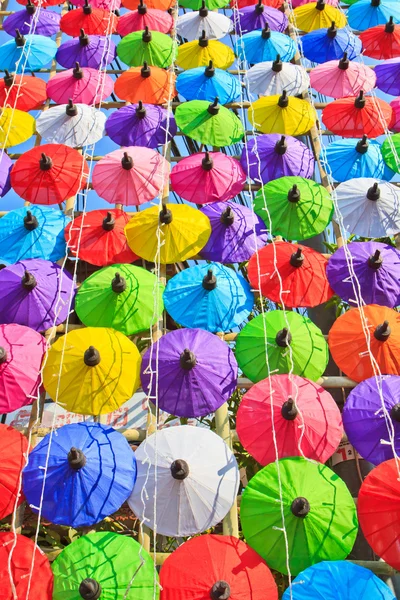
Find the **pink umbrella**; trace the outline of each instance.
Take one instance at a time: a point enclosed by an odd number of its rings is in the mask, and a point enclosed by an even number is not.
[[[89,105],[97,104],[109,96],[113,90],[113,81],[109,75],[96,69],[87,67],[81,68],[78,62],[75,66],[77,67],[58,73],[47,82],[47,94],[50,99],[59,104],[67,104],[71,98],[73,103],[81,103]]]
[[[178,162],[173,168],[171,174],[172,189],[185,200],[199,204],[226,201],[234,197],[242,191],[246,176],[239,162],[235,159],[220,152],[205,152],[192,155]]]
[[[307,4],[314,1],[314,2],[317,0],[292,0],[292,7],[294,8]],[[325,4],[337,7],[339,4],[339,0],[325,0]]]
[[[111,204],[121,204],[125,206],[140,205],[154,199],[167,184],[169,173],[169,164],[160,154],[149,148],[131,146],[111,152],[102,158],[95,166],[92,179],[93,187],[97,194]]]
[[[351,96],[356,96],[362,91],[367,92],[373,89],[376,83],[376,76],[373,70],[369,67],[362,64],[349,61],[346,52],[340,61],[335,60],[320,64],[311,71],[310,76],[311,86],[318,92],[329,97],[336,98],[341,98]]]
[[[395,122],[393,126],[392,125],[392,130],[396,132],[400,132],[400,97],[397,98],[395,98],[391,103],[390,101],[390,106],[392,107],[394,114]]]
[[[121,5],[121,0],[90,0],[90,5],[94,8],[98,8],[106,10],[112,11],[120,9]],[[71,4],[81,7],[85,6],[85,0],[71,0]]]
[[[117,33],[123,37],[133,32],[144,30],[146,26],[152,31],[156,31],[167,34],[170,32],[173,26],[174,22],[172,15],[165,11],[157,9],[151,9],[146,7],[142,0],[140,0],[137,10],[130,11],[120,17],[117,28]]]

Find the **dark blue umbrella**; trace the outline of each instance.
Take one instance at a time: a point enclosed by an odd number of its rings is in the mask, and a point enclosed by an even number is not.
[[[349,60],[353,60],[362,53],[362,45],[361,40],[348,29],[337,29],[334,24],[330,28],[316,30],[306,34],[302,38],[302,47],[304,56],[309,60],[317,63],[321,63],[342,58],[345,51]]]

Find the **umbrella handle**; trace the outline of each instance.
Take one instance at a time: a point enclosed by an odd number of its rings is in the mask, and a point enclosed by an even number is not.
[[[66,115],[72,117],[77,116],[78,112],[78,110],[77,106],[73,103],[72,99],[69,99],[66,109]]]
[[[84,74],[79,62],[76,62],[75,65],[76,65],[74,69],[73,70],[73,76],[74,78],[79,80],[83,78]]]
[[[265,23],[265,25],[261,33],[262,40],[263,39],[270,39],[271,35],[271,30],[268,23]]]
[[[204,277],[202,281],[202,286],[205,290],[210,291],[214,290],[217,286],[217,279],[215,275],[213,273],[212,269],[208,269],[207,273]]]
[[[152,40],[152,35],[150,31],[149,30],[148,26],[145,26],[144,33],[143,31],[142,37],[142,41],[146,43],[150,43]]]
[[[39,224],[37,218],[28,210],[23,220],[24,224],[24,226],[28,231],[32,231],[36,229],[37,228]]]
[[[18,47],[22,47],[25,45],[26,41],[25,37],[21,34],[19,29],[16,29],[15,31],[16,33],[15,38],[15,42]]]
[[[326,5],[325,0],[317,0],[317,3],[315,8],[320,11],[326,10],[325,9]]]
[[[294,516],[303,518],[307,516],[310,511],[310,505],[307,499],[303,497],[298,497],[294,499],[291,505],[291,511]]]
[[[127,286],[125,278],[123,277],[118,273],[116,273],[111,283],[112,291],[117,294],[123,293],[126,289]]]
[[[281,410],[281,416],[286,420],[291,421],[297,418],[298,412],[295,402],[292,398],[289,398],[288,400],[283,403]]]
[[[143,105],[142,101],[140,99],[138,102],[138,106],[136,109],[136,116],[141,119],[145,118],[147,113],[146,109]]]
[[[400,403],[396,403],[391,409],[390,414],[391,418],[397,422],[400,422]]]
[[[349,68],[350,62],[348,58],[348,53],[346,52],[344,52],[343,57],[340,59],[338,67],[342,70],[346,70]]]
[[[189,465],[185,460],[181,459],[175,459],[171,464],[170,469],[172,477],[177,480],[183,480],[187,478],[189,474]]]
[[[213,585],[210,591],[210,596],[212,600],[228,600],[230,597],[230,587],[227,582],[223,580],[219,580]]]
[[[207,47],[209,43],[209,41],[206,35],[206,34],[205,30],[203,30],[198,42],[199,46],[202,47]]]
[[[5,86],[9,87],[13,85],[14,80],[14,76],[10,74],[8,70],[5,69],[4,71],[5,75],[3,79]]]
[[[300,268],[303,265],[304,261],[304,256],[302,252],[302,249],[299,247],[296,252],[291,255],[290,261],[290,265],[296,268]]]
[[[333,22],[332,20],[331,27],[327,29],[327,34],[330,39],[332,39],[336,37],[337,35],[337,30],[336,25],[334,20]]]
[[[287,195],[289,202],[295,203],[299,201],[301,198],[301,193],[296,184],[294,184],[292,188],[288,191],[288,195]]]
[[[281,58],[279,54],[278,53],[274,62],[273,60],[272,67],[272,71],[277,72],[277,73],[282,71],[283,67],[283,62],[282,64]]]
[[[391,329],[387,320],[386,320],[381,324],[379,324],[376,328],[374,332],[374,337],[379,341],[385,342],[390,336],[391,334]]]
[[[364,134],[362,139],[358,141],[356,147],[356,151],[361,154],[364,154],[369,151],[368,150],[369,146],[368,137]]]
[[[262,2],[262,0],[258,0],[258,2],[256,6],[255,7],[255,11],[257,15],[259,15],[263,14],[264,10],[264,6]]]
[[[282,95],[279,97],[278,102],[278,106],[281,108],[287,108],[289,104],[289,99],[287,95],[287,91],[285,90],[283,90]]]
[[[69,465],[71,468],[77,471],[84,467],[87,461],[85,454],[80,450],[72,446],[67,456]]]
[[[137,10],[138,10],[138,14],[143,15],[145,15],[147,12],[147,8],[146,4],[144,4],[143,0],[139,0],[139,4]]]
[[[204,18],[208,16],[208,9],[206,6],[205,0],[203,0],[202,3],[202,4],[199,10],[199,16],[202,18]]]
[[[368,261],[368,265],[371,269],[375,270],[379,269],[382,265],[383,261],[380,250],[378,249],[377,249],[374,254],[369,257]]]
[[[36,6],[33,5],[31,1],[32,0],[28,0],[26,7],[26,10],[29,15],[31,15],[35,14],[36,10]]]
[[[218,103],[219,101],[218,97],[216,97],[213,103],[210,103],[207,109],[208,113],[212,115],[212,116],[216,116],[219,112],[220,108]]]
[[[374,185],[370,188],[368,190],[367,195],[367,199],[371,200],[372,201],[378,201],[380,198],[380,190],[378,184],[379,183],[374,183]]]
[[[201,165],[203,170],[208,171],[212,170],[213,166],[213,161],[208,151],[206,151],[205,154],[205,156],[202,160],[202,161]]]
[[[180,355],[180,365],[183,369],[188,371],[193,369],[196,366],[197,362],[195,354],[188,349],[184,349],[184,350]]]
[[[213,61],[211,60],[210,59],[209,64],[205,69],[205,73],[204,71],[205,76],[210,78],[214,76],[215,74],[215,69],[213,66]]]
[[[385,28],[385,33],[390,33],[390,34],[394,33],[395,29],[395,25],[394,23],[393,16],[390,16],[389,21],[386,23]]]
[[[143,78],[147,78],[151,76],[151,70],[149,67],[147,62],[145,60],[141,69],[141,75]]]
[[[165,204],[162,204],[162,209],[159,213],[159,223],[167,225],[171,223],[173,219],[173,216],[171,210],[169,210]]]
[[[355,108],[361,109],[365,108],[366,103],[366,99],[364,95],[364,92],[361,90],[358,97],[356,99],[354,103]]]
[[[290,344],[292,340],[292,336],[287,328],[283,328],[283,329],[279,331],[276,335],[275,339],[276,343],[279,347],[285,348],[286,347]]]
[[[127,151],[123,153],[123,157],[121,160],[121,164],[122,168],[126,170],[130,170],[132,169],[134,165],[132,157],[129,156]]]
[[[106,231],[112,231],[115,227],[115,220],[112,214],[109,210],[106,217],[103,220],[102,224],[102,228]]]
[[[97,600],[100,598],[102,591],[101,585],[95,580],[91,578],[87,578],[80,583],[79,589],[79,593],[81,597],[85,600]]]
[[[228,227],[233,225],[235,218],[235,216],[231,206],[227,206],[227,208],[222,212],[220,217],[220,221],[223,225],[228,226]]]
[[[88,1],[89,0],[85,0],[85,2],[83,8],[83,13],[86,15],[90,15],[92,12],[92,8]]]
[[[2,364],[6,362],[8,357],[7,356],[7,352],[4,347],[0,346],[0,364]]]
[[[282,135],[280,139],[275,145],[274,151],[279,155],[283,156],[286,152],[288,147],[286,141],[286,139],[284,135]]]
[[[31,291],[37,286],[37,282],[34,276],[26,270],[21,280],[22,285],[26,291]]]
[[[80,45],[84,47],[88,45],[90,40],[89,41],[89,37],[85,32],[83,28],[80,29],[80,34],[79,39]]]
[[[85,351],[84,356],[84,362],[86,366],[90,367],[94,367],[98,365],[100,363],[101,359],[100,354],[98,350],[92,346],[91,346]]]

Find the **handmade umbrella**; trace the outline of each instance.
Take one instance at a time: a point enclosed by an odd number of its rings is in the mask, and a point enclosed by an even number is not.
[[[287,176],[298,176],[304,178],[312,178],[314,173],[315,161],[312,151],[302,142],[296,138],[289,136],[282,136],[278,134],[267,134],[249,138],[242,151],[241,163],[248,176],[255,181],[265,184],[272,180]]]
[[[388,166],[390,170],[392,170],[397,173],[400,173],[400,134],[394,134],[396,135],[391,135],[386,138],[381,147],[381,150],[384,161]]]
[[[21,490],[21,473],[27,459],[28,449],[28,439],[15,429],[10,426],[4,424],[0,424],[0,447],[2,459],[0,470],[0,481],[2,489],[2,493],[0,497],[0,518],[2,519],[13,513],[17,506],[21,504],[24,500]],[[4,567],[4,563],[0,562],[1,566]]]
[[[306,4],[309,4],[311,0],[292,0],[292,7],[295,8],[302,6]],[[336,7],[339,5],[339,0],[325,0],[325,4],[327,4]],[[351,2],[346,2],[347,5]]]
[[[51,434],[47,434],[35,447],[29,455],[29,461],[23,472],[23,489],[27,502],[35,513],[40,505],[43,517],[53,523],[75,528],[94,525],[119,509],[132,492],[136,478],[136,462],[134,454],[124,436],[108,426],[97,423],[81,423],[64,425]],[[45,469],[39,468],[46,464]]]
[[[160,261],[161,264],[168,264],[186,260],[197,255],[209,239],[211,232],[211,226],[208,218],[192,207],[181,204],[163,204],[161,211],[158,205],[146,209],[135,214],[125,228],[125,232],[129,247],[140,257],[152,262]]]
[[[207,243],[201,251],[201,256],[206,260],[227,263],[238,263],[247,261],[256,251],[267,243],[268,237],[267,231],[263,222],[254,212],[251,208],[232,202],[218,202],[211,205],[205,206],[201,210],[210,220],[212,230],[211,235]]]
[[[210,12],[206,5],[204,0],[198,13],[194,11],[189,13],[183,14],[177,18],[176,27],[177,34],[183,38],[191,41],[195,40],[201,36],[203,31],[208,39],[219,39],[224,37],[231,31],[233,26],[231,20],[223,14],[216,12]]]
[[[139,596],[144,600],[157,600],[159,596],[158,575],[151,556],[134,538],[106,531],[99,531],[78,538],[71,544],[65,547],[57,557],[52,566],[55,577],[53,600],[76,600],[105,597],[109,597],[118,600],[134,600]]]
[[[71,100],[68,104],[64,104],[50,108],[50,110],[43,111],[36,121],[36,130],[47,142],[64,144],[74,148],[94,144],[103,138],[106,119],[106,114],[95,108],[84,104],[74,104]]]
[[[400,315],[392,309],[374,304],[359,308],[355,308],[341,315],[334,323],[329,333],[328,343],[332,357],[338,367],[349,377],[358,382],[372,376],[376,373],[398,375],[400,366],[400,354],[399,350],[400,336]]]
[[[296,53],[297,49],[295,41],[290,37],[282,33],[271,30],[267,23],[262,31],[251,31],[241,36],[238,45],[238,54],[240,59],[249,63],[254,64],[266,61],[273,61],[279,53],[282,62],[288,62],[293,58]]]
[[[94,210],[75,217],[73,222],[65,229],[65,239],[72,255],[91,264],[98,266],[105,266],[117,263],[133,263],[138,257],[129,249],[124,231],[125,225],[130,221],[130,216],[121,210],[114,209],[109,211],[105,210]]]
[[[57,44],[51,39],[41,35],[29,35],[23,36],[20,32],[16,32],[16,38],[6,42],[0,46],[0,67],[3,71],[7,70],[11,72],[23,73],[26,71],[38,71],[50,63],[55,56],[57,51]]]
[[[11,186],[10,181],[10,174],[13,164],[11,160],[7,154],[3,151],[0,155],[0,197],[5,196],[10,189]]]
[[[222,105],[233,101],[241,96],[242,91],[240,81],[237,77],[221,69],[215,69],[213,61],[209,61],[208,67],[200,67],[181,72],[178,76],[176,84],[178,93],[183,96],[186,100],[205,100],[212,102],[217,96]]]
[[[312,307],[317,306],[329,300],[333,294],[326,275],[327,260],[323,255],[311,248],[287,242],[275,242],[264,247],[251,257],[248,266],[248,275],[251,286],[273,302],[289,307]]]
[[[364,31],[377,25],[384,25],[392,16],[397,24],[400,22],[400,6],[396,0],[380,0],[379,2],[376,0],[360,0],[348,8],[347,15],[349,24],[352,28],[360,31]]]
[[[304,67],[287,63],[283,63],[278,55],[274,61],[261,62],[251,67],[247,74],[247,84],[251,93],[267,96],[272,95],[281,95],[284,90],[289,95],[297,96],[308,90],[310,83],[309,77]]]
[[[254,0],[231,0],[230,4],[231,8],[238,9],[236,10],[243,8],[247,6],[253,6],[254,4]],[[267,6],[280,9],[284,2],[284,0],[262,0],[262,5]]]
[[[290,20],[296,28],[306,32],[310,32],[329,27],[333,21],[338,28],[345,27],[347,23],[346,15],[340,9],[325,2],[325,0],[317,0],[316,2],[312,2],[296,7],[290,16]]]
[[[392,130],[396,132],[400,132],[400,99],[396,97],[390,104],[393,110],[394,121],[395,121],[392,125]]]
[[[44,0],[41,4],[39,0],[31,0],[32,4],[36,6],[40,4],[41,8],[46,8],[50,6],[56,6],[60,4],[60,0]],[[17,0],[17,3],[21,5],[25,5],[25,7],[28,3],[28,0]]]
[[[400,57],[400,25],[395,25],[392,15],[386,25],[378,25],[362,32],[359,37],[363,45],[364,55],[379,60]]]
[[[138,518],[160,534],[177,537],[187,536],[202,532],[214,526],[222,520],[235,502],[239,484],[239,473],[235,457],[224,441],[217,435],[208,429],[186,425],[164,429],[148,437],[135,452],[138,470],[137,483],[128,501],[130,508]],[[151,499],[157,489],[157,502],[143,502],[142,489],[144,485]]]
[[[322,63],[333,60],[342,58],[345,51],[351,61],[361,54],[362,50],[362,44],[360,39],[347,28],[337,29],[335,21],[326,29],[319,29],[306,34],[302,38],[302,48],[304,56],[309,60],[318,63]]]
[[[248,117],[251,123],[255,128],[263,133],[277,133],[296,136],[305,134],[312,128],[316,120],[316,113],[314,108],[308,101],[301,99],[292,97],[288,97],[287,92],[283,91],[281,96],[276,95],[260,98],[250,105],[248,112]]]
[[[328,163],[333,177],[336,181],[343,182],[353,178],[359,178],[368,177],[376,179],[383,179],[388,181],[393,178],[394,172],[386,164],[381,152],[382,148],[381,144],[376,140],[370,140],[364,135],[361,140],[351,139],[340,139],[331,143],[321,151],[320,159]]]
[[[141,66],[145,60],[151,66],[156,66],[162,68],[166,68],[170,66],[174,60],[176,52],[176,46],[172,38],[168,35],[155,31],[151,32],[147,25],[144,30],[135,32],[129,34],[120,41],[117,47],[117,53],[120,59],[129,66],[136,67]]]
[[[176,64],[181,68],[186,70],[208,65],[211,60],[214,66],[221,69],[227,69],[233,64],[235,57],[233,50],[228,46],[215,39],[208,39],[203,29],[199,39],[181,45],[178,49],[178,54],[176,60]]]
[[[144,4],[143,0],[139,0],[136,10],[133,10],[121,16],[118,23],[117,29],[117,33],[123,37],[131,33],[138,31],[144,31],[146,26],[150,31],[154,31],[166,34],[170,32],[173,27],[174,23],[173,17],[168,12],[154,8],[150,9]]]
[[[122,146],[141,146],[153,149],[160,145],[168,143],[175,136],[177,129],[173,113],[162,107],[150,104],[144,104],[140,101],[136,104],[121,107],[118,111],[113,112],[108,118],[105,125],[106,131],[111,140]]]
[[[152,9],[156,9],[164,11],[168,11],[172,6],[174,4],[174,0],[146,0],[146,4],[147,8]],[[130,10],[134,10],[138,8],[138,0],[123,0],[122,5]]]
[[[242,324],[248,317],[253,307],[254,298],[249,285],[242,275],[218,263],[210,263],[191,267],[180,272],[168,281],[164,295],[164,302],[166,310],[173,319],[182,326],[205,329],[211,332],[221,331],[225,332]]]
[[[176,96],[175,85],[175,74],[169,71],[155,67],[149,67],[146,62],[143,67],[129,69],[119,76],[115,83],[114,92],[122,99],[134,103],[141,101],[145,103],[154,104],[163,104],[170,101]]]
[[[4,78],[0,80],[0,105],[3,107],[8,107],[24,111],[28,111],[36,109],[44,103],[47,98],[46,87],[46,83],[42,78],[26,75],[11,75],[6,69]]]
[[[184,8],[189,8],[193,10],[200,10],[203,4],[203,0],[181,0],[180,6]],[[226,3],[222,0],[206,0],[205,3],[207,8],[212,11],[222,8],[226,7]]]
[[[374,71],[368,66],[350,61],[345,53],[338,63],[336,60],[321,64],[311,70],[310,79],[312,87],[318,92],[326,96],[336,98],[340,98],[348,96],[357,96],[361,90],[367,92],[373,89],[376,83],[376,76]]]
[[[284,374],[289,372],[316,381],[321,377],[325,370],[329,356],[328,347],[320,329],[308,318],[295,312],[276,310],[259,315],[246,324],[240,332],[236,340],[236,356],[239,366],[247,377],[253,382],[257,382],[267,377],[272,373]]]
[[[116,46],[109,37],[99,36],[88,36],[82,28],[79,37],[66,41],[58,48],[56,58],[57,62],[63,67],[67,69],[74,68],[77,61],[83,67],[87,67],[97,69],[104,67],[109,64],[115,59],[116,51]]]
[[[264,221],[272,235],[282,235],[285,239],[296,240],[307,239],[321,233],[332,219],[333,211],[333,203],[329,193],[323,186],[313,181],[300,177],[283,177],[266,184],[256,195],[254,202],[254,210]]]
[[[113,79],[103,71],[87,67],[81,68],[80,64],[77,62],[75,67],[55,74],[47,83],[47,94],[53,101],[59,104],[64,104],[68,103],[70,99],[75,103],[81,103],[91,105],[100,103],[112,93],[113,89]]]
[[[3,23],[3,29],[10,35],[15,37],[17,29],[23,35],[32,33],[49,37],[53,36],[59,31],[61,15],[56,12],[48,10],[39,10],[38,15],[35,15],[37,9],[29,0],[26,9],[15,12],[6,18]]]
[[[189,137],[203,144],[207,144],[218,147],[234,144],[242,140],[244,133],[244,128],[242,122],[235,114],[219,104],[216,97],[213,103],[197,100],[186,102],[178,106],[175,113],[176,123],[183,133]]]
[[[73,37],[79,36],[80,30],[84,29],[87,35],[92,35],[109,36],[117,31],[118,17],[114,14],[107,10],[99,8],[93,8],[88,4],[88,0],[85,0],[85,4],[82,8],[78,8],[72,11],[66,12],[62,17],[60,23],[60,28],[62,32]]]
[[[121,7],[121,0],[91,0],[91,6],[94,8],[102,8],[107,10],[112,11],[116,14],[115,11],[119,11]],[[74,0],[70,3],[76,6],[85,6],[85,0]]]
[[[97,327],[110,327],[127,335],[133,335],[141,331],[150,330],[152,325],[156,323],[163,311],[162,295],[165,287],[159,283],[155,275],[140,267],[124,264],[114,264],[94,273],[81,284],[76,298],[75,309],[80,319],[86,326]]]
[[[194,600],[202,600],[207,597],[220,598],[225,596],[233,598],[244,598],[277,600],[278,594],[276,583],[269,569],[260,556],[242,541],[234,537],[211,534],[207,534],[190,539],[180,546],[166,559],[159,574],[163,600],[184,600],[189,596]]]
[[[61,144],[44,144],[27,151],[15,162],[11,174],[11,184],[15,192],[25,200],[35,204],[58,204],[75,195],[81,189],[85,187],[89,171],[88,164],[77,150]]]
[[[384,306],[393,307],[399,305],[400,295],[400,254],[396,248],[385,244],[371,241],[372,242],[352,242],[339,249],[330,257],[327,267],[327,275],[329,282],[336,294],[351,305],[357,307],[360,303],[356,298],[357,294],[364,304],[379,304]]]
[[[28,140],[35,132],[35,119],[28,113],[12,108],[3,108],[0,112],[0,143],[3,149],[11,147],[22,143]]]
[[[139,385],[140,355],[135,345],[126,336],[110,328],[85,327],[87,328],[69,331],[64,337],[60,337],[49,349],[43,371],[43,382],[46,390],[53,400],[67,410],[81,414],[96,415],[112,412],[132,397]]]
[[[241,193],[246,177],[239,162],[231,157],[220,152],[205,152],[191,155],[178,162],[171,171],[171,181],[174,191],[186,200],[198,204],[206,204],[212,202],[223,202],[232,198]]]
[[[272,376],[254,385],[242,398],[237,414],[237,433],[241,444],[252,457],[263,466],[274,462],[278,458],[301,456],[323,463],[327,461],[336,450],[343,435],[341,414],[333,397],[318,384],[298,376],[281,374]],[[273,437],[274,430],[276,434],[277,447],[275,448]]]
[[[376,65],[375,72],[377,80],[376,84],[379,89],[384,92],[391,95],[396,96],[400,94],[400,85],[398,81],[400,70],[400,58],[394,58],[384,61],[382,64]]]
[[[283,32],[285,31],[288,25],[288,20],[285,14],[275,8],[270,7],[263,5],[262,0],[258,0],[258,3],[255,5],[243,7],[231,16],[231,18],[234,24],[236,34],[240,35],[257,30],[262,30],[267,24],[272,31]]]
[[[379,136],[385,133],[386,128],[390,128],[393,118],[393,110],[389,104],[377,97],[365,97],[362,90],[358,97],[349,97],[336,100],[328,104],[322,113],[322,121],[325,126],[336,135],[347,137],[361,137],[364,135],[374,138]]]

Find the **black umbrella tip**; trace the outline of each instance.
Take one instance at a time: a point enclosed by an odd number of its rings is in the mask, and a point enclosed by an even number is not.
[[[298,497],[293,500],[293,501],[291,505],[291,511],[294,516],[300,518],[305,518],[309,513],[311,508],[309,503],[307,499],[303,497]]]
[[[264,39],[269,39],[271,36],[271,30],[268,23],[265,23],[265,25],[261,33],[261,37]]]
[[[299,202],[301,198],[301,194],[300,190],[296,184],[294,184],[290,190],[288,192],[288,201],[294,203]]]
[[[183,480],[187,478],[189,474],[189,465],[185,460],[181,459],[175,459],[171,464],[170,469],[172,477],[177,480]]]
[[[140,99],[139,101],[135,111],[136,115],[139,119],[141,119],[145,118],[147,113],[146,109],[143,105],[143,103]]]
[[[292,339],[292,336],[288,329],[288,328],[285,327],[277,333],[275,338],[276,344],[280,347],[284,348],[288,347],[291,343]]]
[[[327,34],[329,38],[335,38],[337,34],[337,28],[335,22],[336,21],[332,21],[331,25],[327,30]]]
[[[233,225],[235,220],[235,216],[231,206],[227,206],[227,208],[221,213],[220,220],[221,223],[226,226],[229,227]]]
[[[159,220],[160,224],[167,225],[168,225],[172,222],[173,218],[173,216],[172,211],[168,208],[166,204],[162,204],[162,209],[159,213]]]
[[[86,366],[90,367],[94,367],[98,365],[100,363],[101,359],[99,351],[93,346],[91,346],[85,351],[84,356],[84,362]]]
[[[217,279],[215,275],[214,275],[212,270],[210,267],[207,272],[202,281],[202,287],[207,291],[211,291],[217,288]]]
[[[117,294],[121,294],[122,293],[126,290],[127,286],[126,279],[119,274],[121,273],[116,272],[114,277],[111,283],[112,291]]]
[[[180,364],[181,368],[188,371],[193,369],[196,366],[197,362],[195,354],[193,352],[186,348],[180,355]]]
[[[2,364],[6,362],[7,360],[7,352],[5,348],[1,346],[0,347],[0,364]]]
[[[28,231],[32,231],[36,229],[37,228],[39,224],[37,218],[28,210],[23,220],[24,226]]]
[[[320,11],[325,10],[326,6],[325,0],[317,0],[317,3],[315,8]]]
[[[215,582],[210,591],[210,596],[212,600],[229,600],[231,593],[230,585],[224,580],[220,580]]]
[[[219,104],[219,100],[218,97],[216,97],[213,103],[210,103],[207,109],[208,113],[212,115],[212,116],[216,116],[219,112],[220,108]]]
[[[88,15],[92,13],[92,8],[88,1],[89,0],[85,0],[83,8],[83,13],[86,15]]]
[[[393,420],[397,422],[400,422],[400,403],[397,403],[391,408],[390,415]]]
[[[208,65],[205,69],[205,76],[208,77],[213,77],[215,74],[215,69],[213,65],[213,61],[211,60],[210,60]]]
[[[209,40],[207,36],[205,30],[203,30],[201,35],[199,38],[198,43],[200,47],[207,47],[209,44]]]
[[[371,269],[376,270],[377,270],[382,266],[383,262],[382,256],[380,250],[376,249],[373,255],[371,255],[368,259],[368,265]]]
[[[72,99],[69,99],[68,103],[66,107],[66,115],[72,117],[77,116],[78,112],[78,110],[77,106],[73,103]]]
[[[278,155],[284,155],[287,151],[288,147],[286,142],[286,138],[283,134],[277,142],[276,142],[274,150]]]
[[[386,320],[381,324],[379,324],[376,328],[374,332],[374,337],[379,341],[384,342],[390,337],[391,333],[391,329],[389,323],[390,322]]]
[[[143,66],[141,69],[141,75],[143,78],[147,78],[151,76],[151,70],[146,61],[144,61]]]
[[[102,591],[101,585],[95,580],[91,578],[87,578],[80,583],[79,589],[79,593],[83,600],[97,600],[100,598]]]
[[[202,3],[202,4],[199,10],[199,16],[202,18],[204,18],[208,16],[208,8],[207,8],[205,0],[203,0]]]
[[[284,402],[281,408],[281,416],[286,420],[295,420],[298,414],[298,410],[296,406],[295,402],[292,398],[288,398],[288,400]]]
[[[359,109],[363,109],[365,107],[366,103],[366,99],[363,91],[361,90],[359,94],[354,103],[354,106]]]
[[[152,40],[152,34],[147,25],[145,28],[142,35],[142,41],[146,43],[150,43]]]
[[[15,42],[18,47],[21,47],[25,45],[26,41],[25,37],[22,35],[19,29],[16,29],[15,32]]]
[[[102,228],[106,231],[112,231],[115,227],[115,220],[111,212],[109,210],[106,217],[103,220],[102,224]]]
[[[393,34],[395,30],[395,25],[393,16],[390,16],[389,21],[386,23],[385,28],[385,33]]]
[[[281,108],[287,108],[289,105],[289,99],[286,90],[284,90],[278,100],[278,106]]]
[[[83,452],[79,449],[75,447],[71,447],[71,448],[67,456],[68,462],[70,467],[76,471],[82,469],[86,464],[86,457]]]
[[[207,171],[211,171],[213,168],[214,164],[213,160],[208,151],[206,151],[205,154],[204,158],[202,159],[201,166],[203,170]]]
[[[303,266],[304,260],[304,255],[301,248],[299,247],[298,247],[296,252],[291,255],[290,261],[290,265],[296,268],[299,268]]]
[[[32,274],[26,270],[25,271],[23,276],[21,279],[21,283],[23,287],[26,291],[31,291],[37,286],[37,282],[33,274]]]
[[[368,190],[366,195],[367,199],[375,202],[379,200],[381,194],[380,189],[377,182],[375,182]]]

